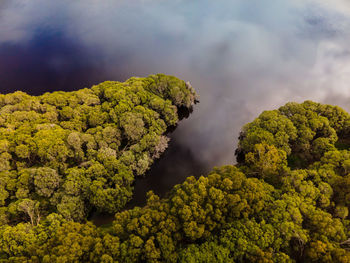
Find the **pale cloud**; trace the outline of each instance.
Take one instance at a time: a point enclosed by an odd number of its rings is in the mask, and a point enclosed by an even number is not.
[[[350,15],[350,2],[346,0],[308,0],[312,3],[314,3],[320,5],[322,8],[330,10],[335,10],[346,15]]]

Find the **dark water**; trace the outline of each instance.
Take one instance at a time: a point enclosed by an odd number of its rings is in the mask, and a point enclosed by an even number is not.
[[[191,82],[202,98],[189,118],[182,121],[171,137],[169,148],[160,161],[155,164],[148,177],[136,181],[135,198],[130,205],[141,205],[144,201],[145,191],[152,189],[161,196],[176,183],[180,183],[189,175],[200,175],[216,165],[234,163],[234,151],[241,126],[250,121],[263,110],[275,108],[289,101],[302,101],[307,99],[335,104],[349,109],[350,55],[350,6],[345,0],[268,0],[264,1],[252,0],[189,1],[185,0],[167,1],[145,0],[116,1],[108,0],[97,1],[39,0],[26,1],[16,0],[0,0],[0,93],[6,93],[21,90],[36,95],[55,90],[76,90],[106,80],[116,80],[123,81],[132,76],[145,76],[155,73],[170,74]]]

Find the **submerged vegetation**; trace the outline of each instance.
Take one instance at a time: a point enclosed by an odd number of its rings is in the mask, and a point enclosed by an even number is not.
[[[135,176],[142,175],[166,148],[165,130],[178,122],[177,107],[191,107],[195,100],[195,92],[183,82],[175,78],[161,75],[144,78],[133,78],[124,83],[106,82],[92,88],[70,93],[61,92],[32,97],[20,92],[0,97],[1,148],[1,200],[0,259],[13,262],[268,262],[350,262],[350,222],[349,218],[350,196],[350,115],[339,107],[307,101],[301,104],[289,103],[277,110],[263,112],[258,118],[243,127],[236,152],[238,164],[214,168],[208,175],[198,178],[188,177],[184,183],[178,185],[163,199],[149,191],[146,206],[123,211],[119,211],[132,196],[132,184]],[[97,227],[84,219],[91,209],[117,213],[111,226]]]

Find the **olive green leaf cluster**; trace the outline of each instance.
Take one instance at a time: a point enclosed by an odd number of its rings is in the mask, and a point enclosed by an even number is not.
[[[49,216],[38,225],[33,227],[28,223],[21,223],[14,226],[7,226],[0,229],[0,250],[4,250],[3,257],[14,261],[27,259],[42,262],[177,262],[181,247],[209,239],[216,232],[227,227],[228,223],[257,214],[261,213],[267,205],[272,202],[272,195],[273,187],[255,178],[248,178],[234,166],[227,166],[216,169],[206,177],[201,177],[197,180],[193,177],[188,177],[183,184],[175,186],[166,199],[161,199],[149,191],[147,205],[142,208],[136,208],[117,213],[111,227],[98,229],[90,223],[84,224],[65,220],[60,216],[53,214]]]
[[[338,107],[307,101],[301,104],[289,103],[277,110],[264,112],[256,119],[243,127],[237,151],[238,164],[215,168],[208,175],[197,178],[188,177],[184,183],[177,185],[162,199],[149,191],[146,206],[118,212],[111,226],[96,227],[91,223],[74,222],[66,218],[64,214],[52,213],[38,223],[24,222],[0,227],[0,259],[12,262],[191,262],[337,262],[350,262],[350,222],[349,218],[350,196],[350,123],[350,115]],[[23,199],[19,209],[35,216],[40,209],[37,204],[38,200]],[[44,180],[41,175],[48,173],[55,179],[56,173],[48,169],[45,173],[38,172],[38,180]],[[53,189],[39,189],[44,195],[49,194]]]
[[[41,96],[31,96],[23,92],[17,92],[0,96],[0,224],[30,221],[32,225],[36,225],[51,212],[62,215],[65,219],[78,221],[84,220],[92,209],[103,212],[114,213],[120,210],[132,197],[133,184],[135,176],[144,175],[151,165],[167,147],[168,139],[165,135],[168,128],[177,124],[179,118],[178,109],[185,108],[190,109],[196,100],[196,93],[190,85],[174,77],[160,74],[142,78],[132,77],[124,83],[109,81],[87,88],[72,92],[60,92],[46,93]]]

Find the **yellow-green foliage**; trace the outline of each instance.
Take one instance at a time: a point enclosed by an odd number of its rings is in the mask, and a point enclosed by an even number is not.
[[[154,159],[159,157],[166,147],[168,139],[164,135],[167,128],[176,124],[179,118],[176,108],[183,107],[190,107],[194,104],[196,97],[194,90],[184,82],[174,77],[159,74],[143,78],[134,77],[124,82],[107,81],[91,87],[72,92],[60,92],[46,93],[41,96],[30,96],[23,92],[17,92],[0,96],[0,187],[1,223],[11,223],[28,220],[30,216],[28,211],[20,208],[23,200],[30,200],[32,205],[38,203],[35,222],[53,211],[62,215],[67,219],[83,220],[92,208],[110,213],[119,211],[132,197],[132,185],[135,175],[142,175],[148,170]]]
[[[251,123],[243,127],[237,152],[239,163],[216,168],[206,176],[198,178],[188,177],[184,183],[175,186],[165,198],[161,199],[150,191],[146,206],[116,213],[112,226],[99,228],[89,223],[84,224],[66,220],[64,216],[52,213],[38,224],[24,223],[0,226],[0,258],[12,262],[141,262],[272,262],[350,262],[350,222],[349,218],[350,196],[350,146],[347,142],[350,134],[350,116],[340,108],[308,101],[302,104],[290,103],[273,112],[265,112]],[[18,184],[25,185],[34,178],[34,188],[44,196],[50,196],[58,176],[52,168],[42,168],[34,172],[24,169],[16,182],[14,174],[8,173],[1,179],[14,187]],[[79,173],[79,166],[68,169],[66,190],[74,197],[84,195],[83,187],[100,187],[97,182],[90,186],[88,179],[96,174],[106,174],[108,169],[105,163],[97,163],[86,173],[90,176]],[[19,207],[36,219],[39,200],[35,201],[23,198]],[[11,148],[11,144],[3,140],[0,147],[5,154]],[[2,191],[0,197],[6,202],[10,192]],[[128,156],[131,164],[136,160]],[[50,173],[50,179],[45,176]],[[74,213],[80,213],[78,208]]]

